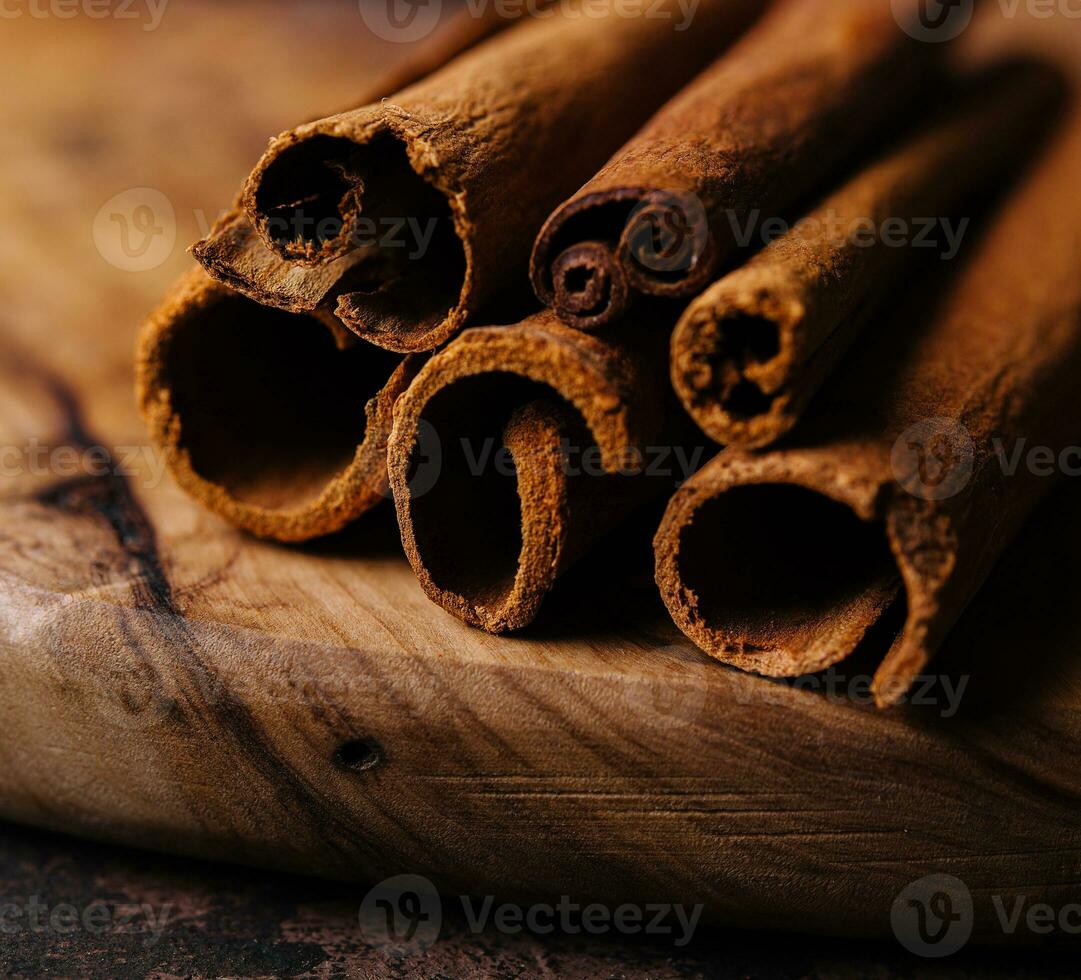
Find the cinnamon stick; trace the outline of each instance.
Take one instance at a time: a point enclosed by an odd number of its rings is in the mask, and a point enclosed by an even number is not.
[[[377,104],[305,125],[277,137],[246,183],[244,205],[264,244],[283,260],[324,272],[303,302],[325,302],[330,281],[338,316],[362,337],[393,351],[412,352],[433,349],[456,333],[479,307],[526,270],[532,235],[553,207],[583,182],[669,96],[695,75],[757,12],[763,0],[701,0],[689,30],[677,30],[680,6],[672,1],[636,16],[584,16],[577,4],[560,4],[545,17],[523,21],[460,57],[439,72]],[[410,240],[392,245],[374,233],[391,226]]]
[[[257,535],[284,541],[302,541],[337,531],[389,496],[385,460],[393,403],[419,369],[420,360],[359,348],[356,336],[343,327],[327,298],[342,269],[305,269],[287,264],[265,247],[238,203],[218,221],[209,236],[191,249],[210,277],[195,271],[178,284],[142,329],[138,362],[138,399],[153,441],[182,488],[226,520]],[[465,11],[446,29],[360,94],[362,106],[425,77],[509,24],[494,6],[487,12]]]
[[[256,232],[242,206],[242,198],[238,198],[232,208],[218,219],[206,238],[192,246],[191,252],[211,276],[257,302],[293,312],[302,313],[325,309],[333,314],[334,300],[330,290],[361,256],[354,256],[315,268],[291,265],[267,248]],[[480,10],[462,10],[448,27],[362,90],[351,108],[355,109],[377,102],[383,97],[412,85],[448,64],[457,57],[511,24],[496,5]]]
[[[688,306],[671,338],[672,383],[683,404],[702,430],[717,442],[755,448],[767,446],[793,428],[808,403],[858,336],[930,246],[948,260],[954,257],[966,226],[958,208],[991,190],[1031,154],[1062,96],[1059,75],[1044,65],[1008,64],[982,73],[966,82],[967,93],[944,118],[866,168],[745,265],[715,283]]]
[[[644,459],[652,440],[665,441],[665,377],[655,367],[664,362],[648,330],[630,328],[620,343],[603,341],[564,326],[546,311],[515,325],[468,329],[427,363],[397,405],[388,455],[391,482],[405,551],[426,595],[453,615],[494,634],[519,629],[530,623],[559,576],[607,531],[650,496],[671,491],[672,479],[649,472]]]
[[[862,0],[790,0],[775,7],[738,44],[671,101],[581,189],[550,216],[536,240],[530,268],[535,294],[569,324],[592,331],[619,321],[635,294],[687,298],[702,290],[739,250],[739,231],[756,210],[775,217],[815,189],[856,148],[889,125],[924,92],[936,45],[918,44],[900,29],[890,4]]]
[[[933,318],[919,294],[902,316],[859,347],[843,367],[844,380],[787,445],[755,454],[729,448],[675,493],[655,540],[657,582],[676,624],[701,648],[732,665],[765,674],[792,675],[825,668],[849,655],[862,642],[884,653],[873,682],[879,704],[896,703],[936,650],[1008,542],[1051,485],[1046,457],[1065,465],[1072,457],[1058,455],[1081,436],[1075,405],[1081,356],[1081,199],[1074,190],[1081,163],[1081,112],[1075,110],[1050,152],[998,215]],[[1022,454],[1040,446],[1039,467]],[[897,632],[887,611],[904,623]]]
[[[180,487],[215,513],[258,536],[294,543],[337,531],[388,496],[385,456],[395,402],[420,367],[420,358],[398,356],[352,344],[342,347],[340,329],[332,317],[297,315],[261,306],[209,278],[201,269],[195,269],[180,282],[142,327],[136,361],[138,402],[154,443]]]

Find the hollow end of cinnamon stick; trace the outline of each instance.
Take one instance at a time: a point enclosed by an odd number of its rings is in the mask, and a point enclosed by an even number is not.
[[[1079,249],[1077,197],[1066,191],[1081,159],[1081,118],[1075,110],[1015,192],[996,211],[944,296],[933,280],[906,296],[878,337],[853,352],[840,382],[797,438],[766,452],[726,449],[678,490],[654,539],[657,583],[676,624],[707,653],[746,670],[785,676],[823,669],[867,644],[878,661],[871,688],[880,707],[899,702],[939,647],[1007,544],[1052,484],[1032,469],[1003,467],[1001,448],[1014,445],[1064,446],[1076,438],[1076,421],[1070,411],[1081,353],[1081,287],[1076,272]]]
[[[341,270],[333,285],[337,317],[360,337],[389,351],[411,353],[431,350],[458,331],[464,321],[468,273],[466,237],[450,193],[433,185],[415,168],[408,138],[395,130],[380,107],[371,107],[366,135],[358,138],[330,135],[303,127],[278,139],[249,177],[243,196],[244,209],[265,246],[282,260],[309,269],[337,263]]]
[[[615,188],[571,200],[549,218],[536,239],[531,260],[531,278],[536,296],[567,324],[583,330],[600,330],[623,319],[630,307],[632,292],[663,298],[687,297],[707,285],[715,268],[716,250],[705,213],[692,197],[678,192],[628,186]]]
[[[589,331],[598,329],[622,317],[629,306],[629,293],[626,279],[611,249],[601,242],[584,242],[565,249],[552,264],[552,304],[564,321],[578,329]]]
[[[780,302],[766,294],[757,294],[719,303],[700,301],[691,307],[677,325],[671,340],[671,381],[680,401],[702,431],[719,443],[754,448],[768,445],[790,430],[798,421],[797,403],[784,384],[793,360],[793,338],[804,313],[797,304]]]
[[[342,277],[362,256],[349,256],[323,267],[312,269],[286,263],[266,248],[241,207],[235,206],[217,219],[208,236],[192,245],[189,251],[211,278],[258,303],[291,312],[316,314],[337,332],[341,344],[347,336],[356,342],[356,335],[328,311],[334,301],[333,290]]]
[[[390,476],[404,549],[426,595],[452,615],[492,633],[507,633],[530,624],[559,576],[640,499],[641,483],[618,474],[650,427],[639,415],[650,401],[647,383],[620,353],[589,336],[559,324],[547,313],[513,326],[469,329],[430,361],[397,404],[388,454]],[[635,387],[644,398],[630,396]]]
[[[388,247],[383,241],[336,286],[338,317],[372,343],[399,352],[432,351],[459,331],[481,306],[507,287],[508,279],[526,256],[537,226],[604,164],[670,96],[679,91],[761,12],[762,0],[709,0],[697,8],[693,30],[674,30],[646,12],[583,17],[580,9],[554,10],[524,22],[448,64],[444,70],[380,102],[303,126],[277,137],[246,181],[244,207],[267,248],[284,260],[316,268],[354,254],[363,238],[384,218],[418,238],[417,225],[435,235],[415,249]]]
[[[258,302],[294,312],[311,312],[326,305],[338,283],[352,267],[361,263],[372,250],[355,250],[314,269],[309,266],[291,264],[269,248],[252,226],[241,197],[232,209],[219,218],[207,236],[192,247],[191,252],[212,277]],[[410,55],[361,90],[353,107],[358,108],[371,105],[390,93],[400,91],[426,77],[483,41],[508,27],[512,20],[492,6],[484,11],[460,10],[448,25]],[[343,186],[337,203],[348,212],[353,202]],[[344,178],[331,172],[331,179],[344,183]]]
[[[890,248],[880,242],[862,242],[849,230],[862,226],[876,228],[893,219],[916,227],[930,220],[918,215],[959,215],[966,205],[980,207],[984,198],[1015,175],[1043,140],[1063,101],[1063,85],[1057,71],[1039,62],[1011,58],[953,80],[934,119],[864,166],[806,216],[806,227],[778,238],[744,266],[730,272],[690,303],[671,336],[672,384],[686,410],[704,432],[721,444],[760,449],[786,435],[858,335],[884,314],[888,298],[900,295],[902,284],[917,277],[917,247]]]
[[[897,574],[882,529],[862,521],[843,505],[803,488],[779,484],[737,488],[699,502],[694,508],[667,519],[658,546],[658,580],[670,611],[685,633],[707,652],[739,668],[771,676],[795,676],[822,670],[850,656],[897,596]],[[718,560],[718,553],[741,555],[740,560]]]
[[[655,189],[641,195],[620,236],[616,253],[630,285],[644,294],[662,298],[685,298],[699,292],[710,280],[715,270],[718,252],[705,209],[696,194],[666,189]]]
[[[894,703],[907,691],[939,637],[931,637],[950,566],[948,535],[942,528],[922,528],[911,504],[898,498],[885,501],[882,485],[842,466],[824,467],[812,454],[787,458],[726,450],[682,487],[671,501],[655,537],[656,580],[673,621],[699,648],[727,664],[765,676],[792,677],[824,670],[858,653],[879,664],[871,685],[880,706]]]
[[[262,306],[211,280],[199,269],[184,279],[142,328],[137,359],[137,396],[153,442],[182,489],[232,524],[260,536],[295,543],[337,531],[388,496],[384,456],[394,398],[404,390],[417,367],[412,360],[355,344],[343,350],[326,322]]]
[[[443,389],[425,408],[419,453],[412,456],[399,511],[411,558],[428,596],[463,621],[497,635],[529,625],[560,571],[569,533],[567,507],[568,483],[561,442],[581,424],[572,409],[550,389],[513,376],[481,375]],[[426,455],[425,433],[438,436],[441,448],[436,486],[424,486],[432,457]]]
[[[610,248],[631,292],[661,298],[689,298],[705,288],[718,271],[746,252],[751,241],[737,226],[757,215],[782,216],[836,176],[836,171],[885,134],[885,121],[920,107],[919,97],[939,75],[936,54],[900,31],[890,7],[852,0],[771,4],[765,16],[728,52],[678,93],[582,188],[552,215],[536,240],[533,266],[535,293],[573,325],[576,311],[555,301],[554,277],[566,251],[583,242],[600,242]],[[614,323],[615,313],[599,312],[600,327]]]

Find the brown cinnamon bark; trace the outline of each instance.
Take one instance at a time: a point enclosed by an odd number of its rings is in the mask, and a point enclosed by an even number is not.
[[[546,311],[513,326],[469,329],[427,363],[397,405],[389,452],[390,477],[404,548],[426,594],[454,616],[495,634],[518,629],[530,623],[558,577],[636,505],[671,488],[672,479],[647,473],[643,458],[652,440],[659,439],[665,423],[663,361],[649,331],[630,329],[620,343],[606,342],[566,327]]]
[[[284,541],[302,541],[337,531],[389,496],[385,460],[393,404],[420,366],[419,359],[396,357],[374,349],[345,352],[359,341],[334,315],[330,290],[354,263],[349,259],[315,270],[290,265],[266,248],[238,203],[217,222],[211,234],[191,250],[215,282],[193,271],[174,290],[144,328],[140,343],[138,397],[153,440],[181,487],[226,520],[257,535]],[[361,93],[358,105],[365,105],[427,76],[510,23],[495,7],[478,14],[465,10],[448,28]]]
[[[896,121],[901,110],[914,104],[929,82],[928,71],[938,46],[918,43],[901,30],[889,4],[859,0],[790,0],[777,6],[734,48],[665,106],[603,169],[549,218],[536,240],[531,266],[534,291],[568,323],[592,331],[619,321],[635,293],[684,298],[701,291],[738,250],[738,232],[757,209],[764,218],[779,216],[828,177],[851,151]]]
[[[672,383],[684,406],[702,430],[717,442],[751,448],[765,447],[793,428],[810,400],[889,295],[896,291],[921,254],[920,240],[952,259],[941,219],[949,217],[951,233],[962,233],[968,218],[961,218],[960,206],[989,191],[1030,155],[1062,98],[1060,77],[1046,66],[1030,63],[996,67],[967,82],[959,104],[942,119],[865,169],[744,266],[722,278],[689,305],[671,340]]]
[[[527,20],[472,50],[432,76],[380,103],[300,127],[277,138],[247,181],[243,203],[265,245],[283,259],[307,267],[330,267],[338,317],[367,340],[400,353],[433,349],[456,333],[484,302],[526,270],[532,235],[554,206],[588,178],[658,105],[695,75],[762,5],[762,0],[702,0],[690,29],[677,31],[678,5],[670,2],[639,16],[584,16],[577,5],[560,5],[543,18]],[[372,243],[372,232],[409,219],[409,244]],[[420,242],[419,228],[435,230],[428,243]],[[322,282],[305,301],[327,296]]]
[[[791,675],[825,668],[849,655],[862,642],[887,649],[873,681],[876,697],[883,706],[899,699],[933,655],[1011,537],[1054,481],[1022,458],[1014,473],[1015,451],[1048,446],[1053,457],[1081,436],[1076,408],[1081,359],[1081,198],[1074,189],[1081,168],[1081,113],[1076,111],[1036,170],[997,216],[937,314],[918,328],[908,318],[929,315],[918,296],[911,309],[853,354],[843,367],[845,382],[788,445],[756,454],[729,449],[677,491],[655,539],[657,580],[669,610],[682,630],[704,650],[733,665],[766,674]],[[894,638],[887,611],[892,605],[903,626]]]
[[[405,390],[420,364],[420,358],[398,356],[353,344],[343,350],[333,317],[295,315],[262,306],[221,285],[196,268],[180,282],[143,327],[137,355],[137,396],[151,439],[182,489],[230,522],[257,535],[284,541],[302,541],[337,531],[388,496],[385,457],[395,399]]]
[[[257,302],[298,313],[324,309],[333,314],[335,299],[331,291],[340,279],[363,258],[363,253],[355,253],[322,267],[308,268],[287,263],[265,245],[256,233],[238,198],[232,209],[219,218],[207,237],[192,247],[191,252],[211,276]],[[495,5],[480,11],[463,10],[448,27],[361,92],[352,108],[366,106],[421,80],[512,23]]]

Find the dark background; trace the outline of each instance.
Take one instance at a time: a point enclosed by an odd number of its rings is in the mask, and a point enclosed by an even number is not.
[[[365,888],[187,861],[78,841],[9,825],[0,825],[0,905],[34,896],[51,908],[66,902],[83,909],[92,904],[174,906],[160,942],[148,946],[146,932],[35,934],[26,930],[0,937],[0,975],[12,977],[221,976],[283,976],[401,978],[517,977],[626,978],[791,978],[1022,977],[1045,978],[1078,976],[1077,951],[964,951],[943,961],[920,960],[894,945],[793,936],[776,936],[702,931],[686,949],[631,942],[560,936],[549,938],[469,932],[464,919],[449,916],[451,902],[445,902],[441,939],[424,953],[404,957],[364,946],[356,917]]]

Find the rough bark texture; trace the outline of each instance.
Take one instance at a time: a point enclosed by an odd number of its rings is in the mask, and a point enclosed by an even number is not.
[[[663,363],[645,331],[629,332],[628,342],[606,343],[566,327],[545,311],[515,326],[470,329],[426,365],[397,405],[389,451],[391,480],[405,551],[428,597],[459,618],[496,634],[520,628],[532,621],[558,576],[640,502],[666,492],[672,480],[646,474],[641,456],[665,426]]]
[[[899,699],[926,664],[1029,512],[1052,484],[1043,456],[1031,467],[1023,455],[1035,447],[1049,447],[1054,457],[1081,434],[1075,403],[1081,358],[1081,204],[1074,185],[1081,168],[1081,115],[1075,111],[1047,154],[995,220],[935,315],[918,302],[845,363],[845,380],[795,442],[757,455],[726,450],[675,494],[656,539],[657,580],[675,622],[704,650],[736,666],[768,674],[788,675],[821,669],[849,655],[864,640],[874,650],[888,647],[875,676],[875,695],[882,705]],[[893,625],[884,613],[893,604],[902,620]]]
[[[137,355],[137,398],[152,441],[183,489],[226,520],[257,535],[285,541],[301,541],[337,531],[388,496],[385,457],[394,401],[415,374],[420,362],[355,345],[343,346],[332,316],[301,316],[263,307],[194,270],[180,282],[143,327]]]
[[[660,105],[708,63],[762,6],[761,0],[703,0],[689,30],[676,30],[675,4],[665,8],[672,16],[583,16],[561,5],[549,16],[522,23],[483,44],[424,81],[377,104],[302,126],[278,137],[247,181],[243,204],[267,247],[288,261],[314,267],[335,264],[337,315],[360,335],[389,350],[412,352],[433,349],[457,332],[482,303],[526,272],[530,241],[551,209],[575,190]],[[430,244],[420,249],[369,245],[371,227],[408,218],[436,229]],[[323,301],[324,280],[313,290]]]
[[[950,217],[953,229],[963,227],[962,207],[1009,178],[1033,151],[1062,98],[1062,82],[1052,68],[1033,64],[1000,66],[969,80],[959,104],[944,118],[865,169],[744,266],[721,279],[690,304],[671,337],[672,381],[680,400],[702,430],[719,443],[759,449],[791,431],[809,402],[863,329],[881,316],[883,302],[900,291],[917,258],[928,256],[917,235],[949,259],[940,219]]]
[[[827,178],[850,152],[888,125],[925,90],[936,45],[916,43],[898,27],[889,3],[868,3],[864,0],[791,0],[778,6],[733,49],[671,101],[602,170],[550,217],[537,239],[530,269],[536,295],[569,323],[583,329],[599,329],[622,318],[634,293],[687,298],[701,290],[738,249],[735,232],[758,212],[761,220],[779,216]]]

